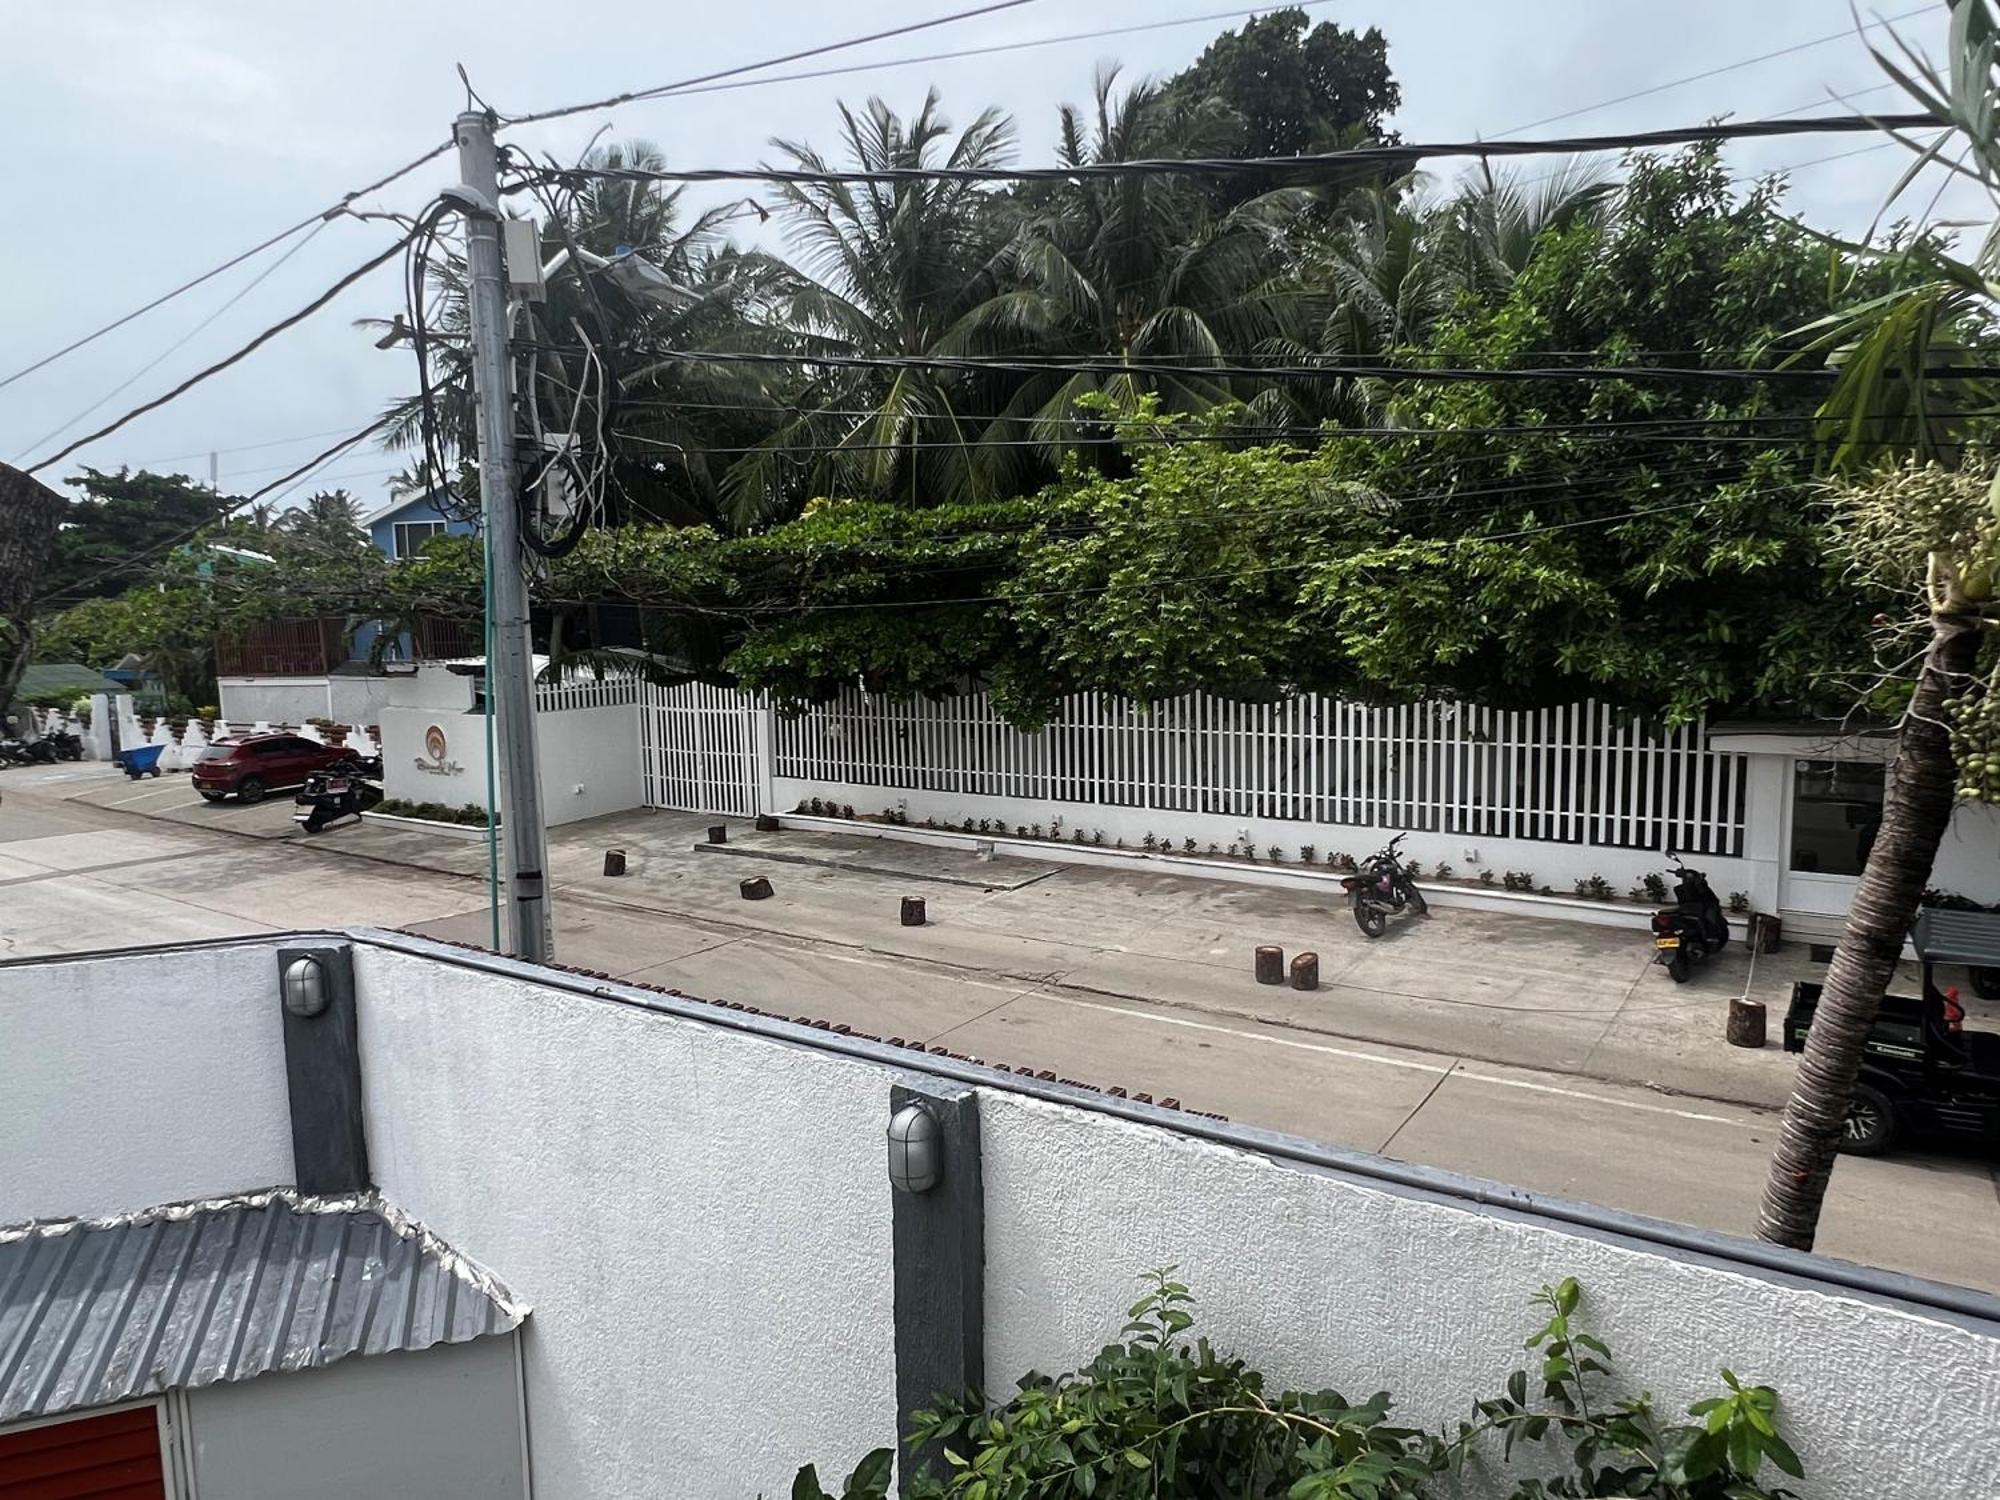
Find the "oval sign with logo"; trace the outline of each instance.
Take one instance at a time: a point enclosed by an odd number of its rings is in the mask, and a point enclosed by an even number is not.
[[[425,746],[427,754],[435,761],[443,761],[448,747],[445,734],[440,725],[432,724],[425,731]]]

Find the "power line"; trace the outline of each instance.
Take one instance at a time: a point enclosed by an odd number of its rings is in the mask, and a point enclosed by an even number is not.
[[[583,167],[549,168],[517,167],[523,178],[502,191],[513,193],[539,181],[570,185],[588,179],[641,182],[753,182],[814,185],[889,184],[932,181],[1012,183],[1038,181],[1076,182],[1146,177],[1276,175],[1296,178],[1362,169],[1401,167],[1432,157],[1525,156],[1631,150],[1743,139],[1936,127],[1937,121],[1929,114],[1902,114],[1877,117],[1853,115],[1750,121],[1549,140],[1412,143],[1282,157],[1150,159],[1041,167],[910,167],[832,170],[787,169],[775,167],[670,169]]]
[[[302,442],[346,432],[349,427],[344,426],[255,443],[204,448],[190,452],[145,460],[131,465],[135,470],[148,469],[157,464],[165,464],[217,455],[258,450]],[[239,472],[268,472],[268,470],[252,470]]]
[[[49,432],[24,446],[15,456],[15,463],[85,419],[197,337],[312,241],[332,221],[322,220],[268,266],[169,346],[87,407]]]
[[[986,4],[921,22],[911,23],[832,43],[820,45],[692,77],[672,83],[624,93],[593,102],[503,118],[501,123],[508,126],[537,123],[656,97],[775,66],[850,49],[878,41],[932,29],[1029,4],[1035,0],[995,0]]]
[[[113,433],[141,415],[167,404],[193,387],[236,364],[279,333],[311,316],[343,291],[398,254],[411,242],[413,236],[406,233],[385,249],[346,274],[302,308],[271,325],[235,351],[188,378],[164,394],[129,410],[112,422],[76,440],[60,450],[23,470],[30,475],[46,468],[95,441]]]
[[[1589,114],[1639,98],[1646,97],[1851,37],[1872,28],[1881,27],[1929,13],[1931,6],[1916,8],[1774,50],[1647,87],[1629,93],[1554,114],[1499,132],[1495,139],[1518,134],[1523,131]]]
[[[389,185],[453,148],[449,139],[374,182],[344,194],[335,204],[306,218],[75,341],[0,379],[1,389],[88,344],[320,222],[349,211],[354,200]]]
[[[1300,365],[1239,365],[1217,364],[1150,365],[1122,360],[1058,357],[1039,358],[923,355],[880,356],[702,350],[674,351],[660,356],[658,363],[748,364],[897,370],[934,369],[963,373],[1002,371],[1014,373],[1130,374],[1266,381],[1324,381],[1335,377],[1475,383],[1587,380],[1757,382],[1828,381],[1839,373],[1829,368],[1784,368],[1652,366],[1575,366],[1492,368],[1432,367],[1347,363]],[[2000,367],[1944,367],[1923,373],[1937,380],[1974,380],[2000,376]]]
[[[686,97],[760,87],[771,84],[813,80],[944,61],[950,61],[1027,50],[1061,44],[1129,35],[1224,20],[1252,18],[1269,12],[1267,7],[1213,12],[1202,15],[1086,31],[971,48],[818,69],[667,91],[659,97]],[[1293,0],[1293,8],[1310,9],[1332,4],[1336,0]]]

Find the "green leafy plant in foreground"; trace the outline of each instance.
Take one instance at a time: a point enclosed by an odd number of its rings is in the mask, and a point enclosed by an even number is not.
[[[1609,1347],[1573,1322],[1582,1291],[1574,1279],[1540,1289],[1533,1301],[1549,1315],[1525,1345],[1540,1354],[1540,1400],[1530,1403],[1531,1373],[1517,1369],[1502,1396],[1476,1403],[1477,1421],[1461,1423],[1453,1440],[1389,1424],[1386,1392],[1353,1404],[1335,1391],[1266,1393],[1262,1374],[1216,1352],[1205,1337],[1191,1339],[1193,1294],[1167,1269],[1144,1275],[1145,1293],[1130,1307],[1124,1342],[1109,1345],[1083,1370],[1053,1378],[1031,1372],[1004,1405],[946,1399],[913,1417],[912,1448],[942,1451],[942,1465],[914,1475],[912,1493],[925,1500],[1379,1500],[1458,1494],[1458,1476],[1498,1439],[1501,1463],[1512,1465],[1518,1450],[1545,1441],[1556,1453],[1534,1464],[1538,1477],[1516,1479],[1509,1500],[1787,1500],[1791,1492],[1760,1483],[1765,1465],[1797,1478],[1803,1466],[1777,1429],[1777,1393],[1722,1372],[1725,1390],[1690,1407],[1693,1423],[1662,1422],[1648,1395],[1614,1400],[1597,1388],[1611,1378]],[[798,1472],[791,1500],[886,1500],[893,1478],[893,1452],[884,1447],[862,1459],[836,1498],[823,1489],[811,1465]]]
[[[1530,1372],[1515,1370],[1503,1396],[1475,1403],[1480,1422],[1463,1425],[1450,1453],[1453,1467],[1461,1466],[1483,1434],[1500,1432],[1504,1457],[1511,1459],[1517,1444],[1546,1439],[1563,1454],[1568,1472],[1552,1478],[1519,1480],[1512,1500],[1573,1500],[1577,1497],[1641,1497],[1645,1500],[1784,1500],[1793,1492],[1762,1486],[1758,1479],[1767,1461],[1788,1476],[1802,1477],[1803,1467],[1776,1424],[1777,1393],[1770,1387],[1744,1385],[1726,1367],[1721,1373],[1727,1392],[1692,1404],[1693,1424],[1663,1423],[1648,1394],[1616,1401],[1592,1390],[1596,1380],[1611,1376],[1609,1347],[1571,1321],[1582,1293],[1572,1277],[1553,1287],[1544,1286],[1535,1299],[1551,1316],[1525,1343],[1541,1354],[1541,1403],[1529,1405]]]

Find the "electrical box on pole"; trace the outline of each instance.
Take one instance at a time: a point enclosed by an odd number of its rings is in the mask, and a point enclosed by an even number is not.
[[[500,787],[501,840],[506,863],[508,952],[531,961],[547,961],[553,954],[545,869],[545,830],[540,802],[528,593],[520,536],[521,506],[509,334],[508,284],[502,254],[503,225],[514,226],[500,214],[493,116],[483,111],[466,111],[457,118],[455,129],[462,189],[445,194],[463,213],[466,229],[466,261],[478,437],[482,524],[487,546],[491,619],[486,674],[493,710]],[[532,268],[539,282],[540,261],[533,250],[516,263]]]
[[[523,300],[546,301],[546,289],[541,258],[539,229],[533,221],[509,218],[502,221],[504,259],[510,295]]]

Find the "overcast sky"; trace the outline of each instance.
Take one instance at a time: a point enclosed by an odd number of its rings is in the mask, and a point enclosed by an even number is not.
[[[495,0],[471,6],[426,0],[347,0],[340,6],[105,0],[66,6],[3,0],[0,125],[12,209],[0,247],[0,378],[242,250],[444,139],[464,98],[454,64],[504,113],[597,99],[965,7],[964,0],[772,0],[578,8]],[[1343,0],[1308,5],[1311,16],[1384,29],[1404,103],[1393,123],[1412,141],[1486,137],[1837,33],[1839,38],[1537,126],[1528,135],[1634,130],[1697,123],[1710,115],[1838,112],[1829,89],[1870,110],[1900,107],[1853,31],[1848,0]],[[1094,64],[1115,57],[1131,76],[1174,72],[1231,22],[1219,19],[1134,34],[645,102],[512,133],[522,145],[572,157],[601,125],[616,139],[650,138],[679,166],[755,164],[775,134],[832,145],[837,101],[878,93],[907,114],[934,85],[960,124],[993,103],[1017,116],[1023,163],[1049,160],[1057,104],[1087,99]],[[393,265],[229,371],[41,476],[58,479],[80,464],[146,466],[208,478],[208,452],[218,451],[223,490],[246,494],[360,425],[413,380],[408,353],[379,353],[350,320],[402,306]],[[38,459],[226,353],[388,243],[390,225],[335,221],[273,271],[275,250],[0,391],[0,459]],[[1227,0],[1040,0],[1010,11],[788,69],[867,63],[1224,12]],[[1815,225],[1861,231],[1904,164],[1895,147],[1818,161],[1874,142],[1809,136],[1736,147],[1729,161],[1745,175],[1795,165],[1790,204]],[[328,467],[325,478],[376,506],[402,457],[362,448]],[[1944,39],[1944,0],[1863,7],[1937,55]],[[451,178],[443,161],[373,201],[411,211]],[[182,347],[171,347],[240,292],[242,298]],[[1939,213],[1974,213],[1972,202],[1947,195]]]

